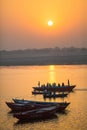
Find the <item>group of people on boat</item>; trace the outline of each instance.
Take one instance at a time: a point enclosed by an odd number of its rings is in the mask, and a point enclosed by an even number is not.
[[[61,86],[59,82],[58,84],[58,86],[55,82],[51,84],[52,83],[49,83],[45,84],[47,85],[43,84],[41,86],[40,81],[38,81],[38,87],[43,87],[41,88],[50,87],[54,87],[59,86],[57,87],[65,86],[65,85],[62,81],[62,85]],[[68,86],[70,86],[70,81],[68,79]]]

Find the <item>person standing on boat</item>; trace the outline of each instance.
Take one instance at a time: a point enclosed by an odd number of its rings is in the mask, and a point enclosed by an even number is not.
[[[62,86],[64,86],[64,83],[62,83]]]
[[[40,87],[40,81],[38,81],[38,87]]]
[[[70,86],[70,81],[68,79],[68,86]]]

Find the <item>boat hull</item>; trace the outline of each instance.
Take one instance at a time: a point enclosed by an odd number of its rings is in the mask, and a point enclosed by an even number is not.
[[[49,117],[55,114],[56,112],[56,106],[51,106],[53,107],[49,107],[37,109],[30,111],[22,112],[18,113],[14,113],[14,115],[13,116],[20,120],[31,120],[40,119],[44,119]]]
[[[39,91],[43,91],[47,90],[48,91],[54,91],[58,92],[56,91],[61,92],[68,92],[73,90],[76,86],[77,85],[72,85],[70,86],[61,86],[49,87],[33,87],[34,90]]]
[[[42,108],[53,106],[53,105],[50,104],[45,105],[43,104],[33,104],[29,103],[25,104],[21,103],[23,104],[19,103],[7,102],[6,101],[7,106],[14,112],[19,112],[26,111],[33,110],[37,109]],[[56,106],[58,105],[54,105],[55,106]]]
[[[32,91],[32,94],[36,95],[37,94],[44,94],[44,91]]]
[[[46,105],[44,106],[51,105],[51,106],[56,105],[57,107],[57,112],[60,111],[62,111],[66,109],[70,103],[71,102],[47,102],[35,101],[27,100],[21,99],[23,100],[19,99],[13,99],[14,102],[20,104],[18,103],[25,104],[29,104],[36,105],[34,104],[41,105]]]

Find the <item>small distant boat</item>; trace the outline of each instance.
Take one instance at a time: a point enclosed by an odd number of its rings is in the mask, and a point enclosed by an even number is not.
[[[44,91],[32,91],[32,94],[36,95],[37,94],[44,94]]]
[[[38,119],[42,119],[50,117],[53,115],[55,115],[56,111],[56,106],[51,106],[49,107],[41,108],[29,111],[22,112],[16,113],[15,112],[13,116],[20,120],[25,120],[23,121],[27,120],[31,120],[35,119],[33,120]]]
[[[67,97],[68,93],[64,93],[54,94],[47,93],[49,94],[43,94],[43,97],[46,98],[55,98],[59,97],[62,98]]]

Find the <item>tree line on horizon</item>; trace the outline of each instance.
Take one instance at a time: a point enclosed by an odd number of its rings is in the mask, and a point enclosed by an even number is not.
[[[87,64],[87,48],[74,48],[76,47],[62,48],[56,47],[54,48],[47,48],[35,49],[31,49],[17,50],[13,50],[9,51],[5,50],[0,51],[0,65],[23,65],[27,64],[27,65],[31,64],[29,65],[36,64]]]
[[[38,52],[36,51],[41,52],[56,51],[68,51],[72,52],[77,51],[81,51],[86,52],[87,50],[87,48],[85,47],[80,48],[74,47],[64,47],[62,48],[56,47],[52,48],[35,48],[31,49],[27,48],[29,49],[25,49],[11,50],[0,50],[0,52],[9,52],[7,53],[16,52],[21,52],[19,53],[24,52],[31,52],[35,51]]]
[[[69,48],[65,47],[63,48],[55,47],[53,48],[47,48],[35,49],[31,49],[17,50],[1,50],[0,53],[0,58],[1,56],[10,55],[18,55],[33,56],[41,56],[39,55],[43,56],[41,55],[45,56],[48,55],[46,56],[54,55],[52,56],[63,55],[83,55],[87,54],[87,48],[82,48],[68,47]]]

